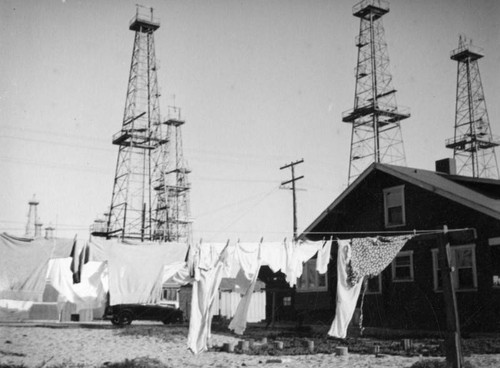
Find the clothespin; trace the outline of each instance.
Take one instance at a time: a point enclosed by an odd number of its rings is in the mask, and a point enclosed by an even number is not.
[[[258,253],[257,257],[260,262],[261,259],[261,253],[263,241],[263,237],[261,237],[259,244]]]
[[[413,235],[416,235],[416,229],[413,230]]]

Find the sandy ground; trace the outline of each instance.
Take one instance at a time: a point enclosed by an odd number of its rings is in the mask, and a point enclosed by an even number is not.
[[[427,358],[391,356],[376,357],[372,355],[349,354],[345,357],[325,354],[294,356],[280,356],[281,362],[267,362],[277,357],[257,356],[220,352],[205,352],[195,356],[186,349],[186,339],[187,329],[183,327],[170,327],[150,324],[150,328],[169,328],[172,334],[171,341],[166,342],[155,337],[125,335],[122,329],[114,328],[108,323],[83,324],[73,323],[60,324],[20,323],[2,323],[0,327],[0,364],[23,364],[27,367],[43,367],[60,366],[71,367],[100,367],[106,363],[119,362],[140,357],[156,358],[167,366],[187,368],[194,367],[313,367],[362,368],[390,367],[392,368],[409,367],[418,360]],[[500,367],[500,355],[475,355],[467,359],[477,367]],[[233,336],[221,334],[213,334],[212,345],[221,345],[226,342],[238,343],[239,339]],[[135,323],[128,328],[144,328],[143,324]]]

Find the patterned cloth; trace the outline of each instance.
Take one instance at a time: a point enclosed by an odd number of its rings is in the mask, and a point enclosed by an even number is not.
[[[406,236],[386,237],[364,238],[355,238],[351,239],[351,247],[352,253],[350,262],[347,265],[347,281],[351,288],[366,276],[373,277],[377,275],[385,269],[392,261],[400,250],[413,235],[404,235]]]

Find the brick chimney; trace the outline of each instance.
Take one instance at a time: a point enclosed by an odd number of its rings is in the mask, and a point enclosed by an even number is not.
[[[446,159],[437,160],[435,163],[435,171],[439,173],[442,173],[451,175],[455,175],[457,174],[456,169],[456,164],[455,159],[451,158],[444,158]]]

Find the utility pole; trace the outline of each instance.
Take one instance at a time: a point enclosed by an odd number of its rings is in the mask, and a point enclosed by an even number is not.
[[[292,189],[293,199],[293,237],[295,241],[297,238],[297,230],[296,197],[296,190],[295,183],[296,181],[304,178],[304,176],[295,177],[294,166],[304,162],[304,160],[302,159],[285,165],[281,167],[280,166],[280,170],[290,167],[291,171],[292,179],[281,183],[282,186],[290,183],[292,184],[291,191]]]

